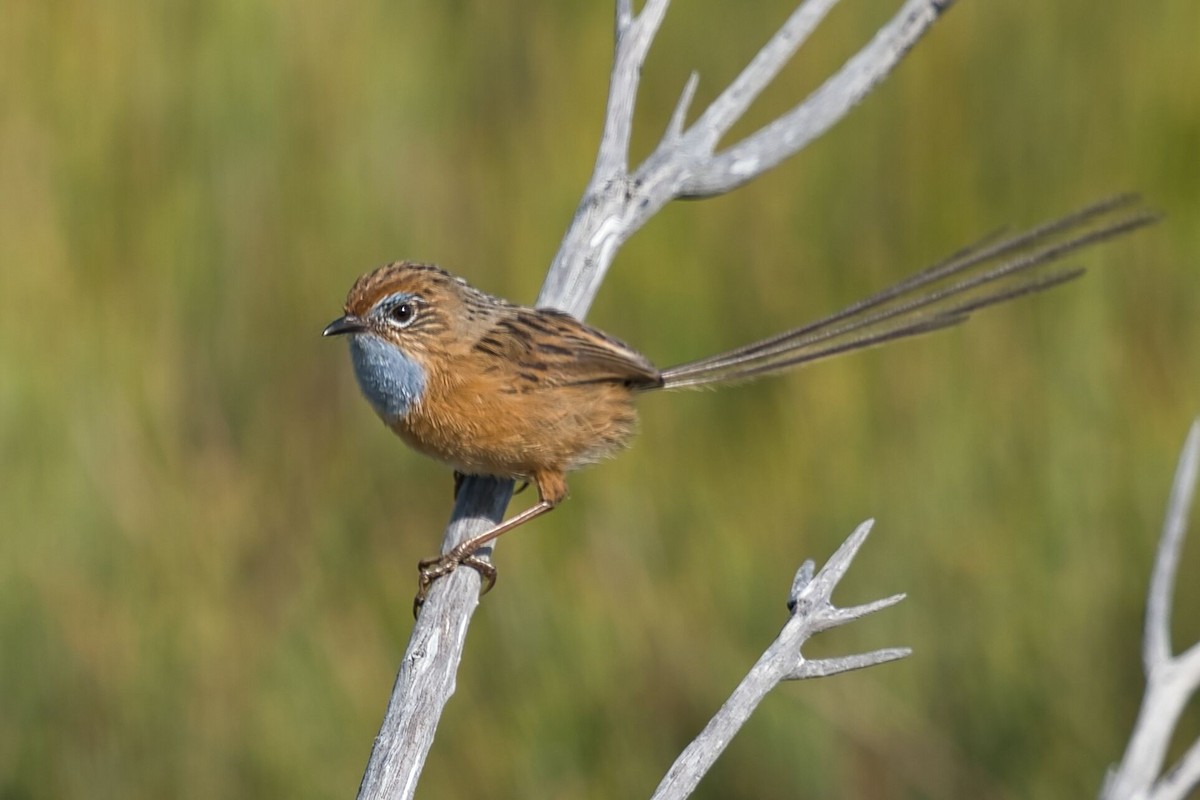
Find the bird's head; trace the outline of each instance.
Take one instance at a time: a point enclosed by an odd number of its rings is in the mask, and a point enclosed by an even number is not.
[[[466,294],[473,291],[465,282],[432,265],[397,261],[362,276],[355,282],[346,299],[343,315],[330,323],[323,331],[324,336],[348,336],[353,364],[360,388],[381,418],[389,424],[403,417],[423,396],[431,366],[436,359],[450,357],[455,339],[455,314],[459,312]]]

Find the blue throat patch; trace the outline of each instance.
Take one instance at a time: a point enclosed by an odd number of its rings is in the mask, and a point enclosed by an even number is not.
[[[425,388],[425,373],[422,367],[396,347],[371,334],[360,333],[351,336],[349,346],[356,377],[361,391],[380,417],[388,424],[404,417],[413,404],[419,401]]]

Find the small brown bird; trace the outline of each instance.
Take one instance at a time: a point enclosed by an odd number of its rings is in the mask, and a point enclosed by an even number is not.
[[[558,310],[515,305],[485,293],[433,265],[404,262],[388,264],[359,278],[348,294],[344,314],[324,329],[324,336],[349,335],[351,356],[359,387],[382,420],[411,447],[445,463],[461,475],[490,475],[533,483],[538,491],[538,503],[439,557],[420,563],[419,608],[432,581],[464,563],[480,571],[491,588],[495,567],[475,556],[476,551],[502,534],[556,507],[567,495],[566,473],[610,456],[629,444],[636,427],[635,395],[652,390],[689,388],[745,380],[832,356],[956,325],[980,308],[1053,287],[1079,276],[1084,270],[1040,271],[1035,269],[1080,248],[1147,225],[1158,217],[1137,207],[1134,195],[1111,199],[1012,237],[992,236],[887,289],[813,323],[719,354],[662,370],[628,345]]]

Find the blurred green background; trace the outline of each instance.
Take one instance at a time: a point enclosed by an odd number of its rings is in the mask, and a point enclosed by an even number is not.
[[[1048,4],[960,2],[877,92],[825,137],[761,181],[722,199],[671,206],[624,248],[589,318],[667,366],[828,313],[1005,223],[1028,225],[1118,190],[1138,189],[1169,216],[1159,227],[1071,260],[1096,269],[1070,288],[983,315],[964,328],[728,391],[644,398],[642,434],[628,454],[573,477],[571,501],[500,547],[501,581],[477,613],[459,680],[421,784],[423,797],[644,797],[780,627],[791,573],[805,556],[823,561],[862,518],[880,521],[838,595],[847,604],[907,590],[900,607],[813,642],[813,655],[908,644],[916,654],[901,664],[776,690],[702,785],[701,798],[1093,797],[1107,765],[1120,757],[1141,695],[1140,643],[1143,597],[1177,450],[1200,403],[1200,6],[1190,0],[1102,4],[1065,0]],[[37,2],[5,3],[0,46],[0,798],[332,797],[355,791],[409,632],[415,560],[435,551],[452,502],[450,472],[403,449],[358,396],[342,345],[319,338],[357,274],[396,257],[435,260],[491,292],[532,300],[592,166],[607,85],[613,19],[608,2]],[[714,96],[791,10],[788,0],[694,1],[673,8],[646,65],[634,143],[639,158],[654,144],[690,69],[702,75],[697,107]],[[751,112],[741,134],[791,106],[866,40],[900,3],[847,0]],[[1200,532],[1193,532],[1175,604],[1178,645],[1200,637]]]

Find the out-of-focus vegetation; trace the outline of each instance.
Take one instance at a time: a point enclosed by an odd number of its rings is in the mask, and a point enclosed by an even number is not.
[[[421,792],[426,797],[625,797],[645,795],[781,624],[791,572],[806,555],[824,559],[860,519],[878,517],[876,532],[841,591],[844,603],[908,590],[904,605],[819,643],[826,653],[909,644],[910,661],[830,680],[780,688],[703,784],[700,797],[1053,798],[1094,795],[1106,764],[1119,757],[1141,693],[1139,616],[1176,451],[1200,401],[1200,6],[1190,0],[1105,4],[1065,0],[1048,4],[960,2],[884,86],[825,138],[766,178],[723,199],[672,206],[623,250],[590,318],[665,365],[734,345],[832,310],[1005,223],[1030,224],[1120,189],[1140,189],[1169,216],[1161,226],[1073,260],[1094,269],[1082,283],[979,317],[965,328],[726,392],[645,398],[642,437],[622,458],[575,476],[571,501],[500,547],[501,581],[482,606]],[[404,450],[358,397],[342,345],[318,337],[356,274],[394,257],[436,260],[488,290],[531,300],[592,165],[605,96],[612,24],[606,3],[459,3],[19,2],[5,4],[0,52],[0,798],[344,797],[357,786],[409,628],[415,561],[435,550],[452,501],[449,471]],[[634,148],[648,152],[690,70],[700,70],[702,103],[728,81],[790,10],[787,0],[729,3],[699,0],[674,7],[645,69]],[[793,104],[869,37],[898,2],[847,0],[758,105],[743,132]],[[1200,636],[1200,533],[1193,534],[1176,603],[1179,640]]]

